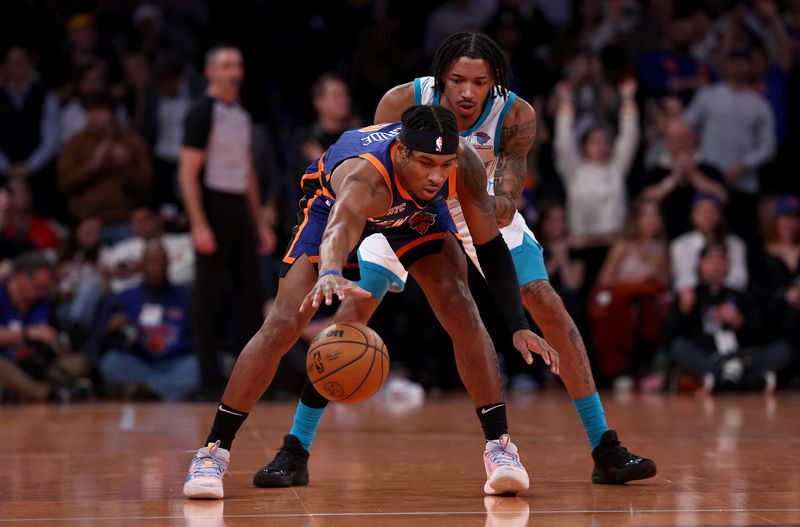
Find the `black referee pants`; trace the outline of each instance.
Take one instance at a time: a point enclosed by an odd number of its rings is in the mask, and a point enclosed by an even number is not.
[[[197,254],[193,308],[193,343],[200,362],[203,385],[208,388],[221,385],[224,381],[217,356],[222,340],[228,287],[232,284],[235,302],[238,308],[237,320],[241,333],[242,345],[256,333],[262,324],[264,297],[257,252],[258,238],[245,196],[218,192],[205,188],[203,197],[204,209],[210,226],[216,238],[217,250],[214,254]]]

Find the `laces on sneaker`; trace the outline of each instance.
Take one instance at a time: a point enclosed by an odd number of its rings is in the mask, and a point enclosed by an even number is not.
[[[285,471],[287,465],[295,462],[295,457],[292,452],[284,448],[280,448],[274,459],[267,464],[266,469],[268,471],[277,471],[281,472]]]
[[[608,445],[608,449],[606,457],[609,461],[615,459],[620,462],[620,466],[624,466],[633,461],[641,459],[641,457],[630,453],[626,447],[621,446],[620,441],[616,441]]]
[[[219,446],[220,442],[219,441],[208,446],[206,452],[202,452],[201,449],[197,450],[193,459],[190,474],[191,477],[202,476],[208,476],[221,477],[228,473],[227,464],[224,460],[214,456],[214,452]]]
[[[490,452],[490,460],[493,465],[498,466],[512,466],[522,468],[522,465],[516,455],[505,451],[497,451],[493,452]]]
[[[518,454],[509,450],[508,446],[510,442],[505,436],[496,442],[503,448],[501,449],[487,451],[491,464],[495,466],[511,466],[520,468],[524,468],[520,462]]]

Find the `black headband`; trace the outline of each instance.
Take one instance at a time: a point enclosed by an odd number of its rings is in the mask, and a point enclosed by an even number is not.
[[[411,149],[430,154],[437,155],[451,155],[456,153],[459,145],[459,136],[458,132],[448,133],[416,130],[411,128],[403,127],[400,132],[399,139],[402,143]]]

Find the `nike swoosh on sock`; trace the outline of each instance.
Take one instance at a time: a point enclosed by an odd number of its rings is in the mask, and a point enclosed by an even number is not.
[[[239,413],[224,409],[221,404],[220,406],[219,404],[218,410],[233,415],[240,417],[243,417],[244,414]]]

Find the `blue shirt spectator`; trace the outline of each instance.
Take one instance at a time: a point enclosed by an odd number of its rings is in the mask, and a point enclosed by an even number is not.
[[[140,357],[152,362],[188,354],[191,350],[191,343],[189,333],[186,294],[182,287],[166,284],[163,289],[153,290],[142,284],[117,295],[117,307],[138,330],[138,340],[130,349]]]
[[[164,400],[183,400],[198,388],[200,380],[199,362],[192,352],[189,328],[188,303],[184,290],[169,283],[167,276],[167,253],[159,241],[151,240],[145,249],[142,261],[144,280],[142,284],[119,294],[113,299],[109,312],[114,314],[103,318],[107,321],[108,338],[106,346],[112,348],[100,360],[100,373],[107,384],[121,389],[121,395],[153,394]]]
[[[31,251],[19,255],[13,262],[13,272],[6,283],[0,289],[0,383],[11,396],[24,401],[60,400],[65,401],[90,395],[91,388],[88,379],[79,379],[89,368],[83,355],[71,352],[60,339],[58,331],[50,325],[51,309],[48,294],[53,284],[54,275],[50,262],[40,253]]]
[[[51,312],[48,297],[42,297],[34,301],[33,305],[28,310],[21,310],[13,303],[7,285],[3,285],[0,289],[0,326],[10,331],[19,331],[24,334],[24,328],[40,325],[46,325],[50,324]],[[30,348],[23,342],[11,342],[0,347],[0,355],[11,360],[23,359],[30,352]]]

